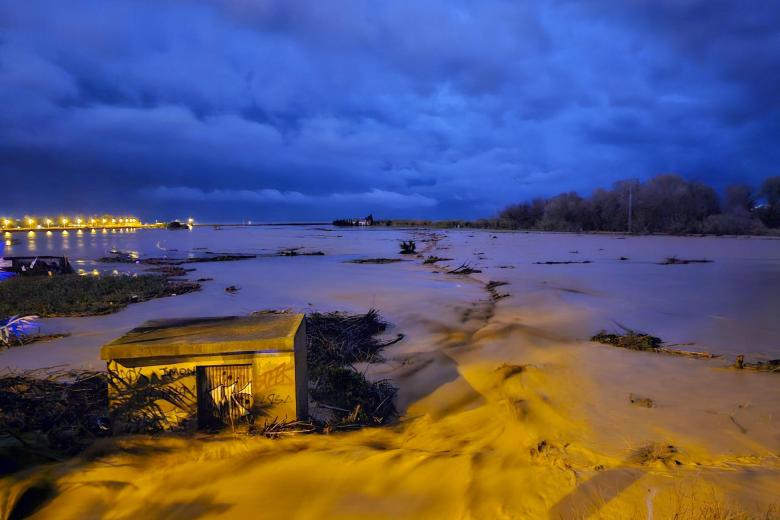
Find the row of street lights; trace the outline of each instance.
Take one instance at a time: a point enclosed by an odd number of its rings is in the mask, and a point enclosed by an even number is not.
[[[143,225],[136,217],[105,217],[84,219],[80,217],[71,218],[63,216],[56,220],[47,217],[39,218],[28,216],[20,220],[6,217],[1,219],[3,229],[45,229],[53,226],[62,227],[80,228],[89,226],[94,227],[139,227]]]

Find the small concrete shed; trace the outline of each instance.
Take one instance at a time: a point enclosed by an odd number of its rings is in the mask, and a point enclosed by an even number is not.
[[[288,313],[261,313],[253,316],[156,320],[149,321],[102,347],[101,358],[107,361],[110,381],[109,396],[112,409],[130,406],[142,395],[152,395],[149,413],[164,415],[165,427],[176,428],[197,417],[197,425],[202,428],[237,424],[248,420],[260,425],[273,421],[283,422],[306,419],[308,415],[308,387],[306,365],[306,338],[304,315]]]

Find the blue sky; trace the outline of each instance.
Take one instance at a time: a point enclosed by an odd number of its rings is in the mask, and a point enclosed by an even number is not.
[[[3,194],[0,213],[129,211],[148,218],[193,215],[202,220],[307,220],[372,213],[381,217],[467,218],[489,216],[508,203],[573,189],[583,194],[623,178],[647,178],[657,173],[674,172],[721,187],[736,182],[756,183],[780,172],[780,4],[771,1],[683,0],[553,0],[538,2],[431,0],[406,1],[92,0],[0,0],[0,172]]]

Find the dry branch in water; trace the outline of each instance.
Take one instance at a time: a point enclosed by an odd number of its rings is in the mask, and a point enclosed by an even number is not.
[[[386,264],[393,263],[404,262],[405,260],[394,258],[369,258],[365,259],[359,259],[349,260],[344,263],[365,264]]]
[[[665,346],[660,338],[628,329],[625,329],[625,333],[621,334],[609,333],[603,330],[591,337],[591,341],[632,350],[646,351],[702,359],[713,359],[722,357],[708,352],[683,350]]]
[[[298,247],[299,248],[289,248],[280,250],[277,254],[279,256],[291,257],[296,256],[323,256],[326,254],[322,251],[302,251],[302,248]]]
[[[683,265],[695,263],[712,263],[712,260],[704,259],[680,259],[675,256],[666,258],[663,262],[659,262],[658,265]]]
[[[503,286],[508,285],[508,282],[500,281],[490,281],[485,285],[485,289],[490,293],[492,301],[497,301],[506,297],[511,296],[506,293],[499,293],[496,288]]]
[[[540,261],[534,262],[534,264],[541,265],[557,265],[578,264],[589,264],[593,262],[589,260],[585,260],[583,261]]]
[[[439,262],[447,261],[451,261],[453,259],[447,258],[442,258],[434,255],[430,255],[424,260],[423,264],[433,264]]]
[[[780,359],[768,360],[769,361],[746,362],[744,359],[744,355],[738,355],[732,368],[740,369],[744,369],[769,372],[780,373]]]
[[[475,273],[481,273],[482,271],[478,269],[471,267],[471,264],[468,262],[464,262],[458,267],[454,269],[446,272],[448,274],[467,275]]]

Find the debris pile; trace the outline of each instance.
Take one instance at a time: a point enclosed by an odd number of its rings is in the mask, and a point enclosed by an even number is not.
[[[57,453],[71,454],[82,450],[98,437],[109,435],[111,430],[107,414],[108,401],[105,374],[85,371],[56,371],[38,370],[21,372],[5,371],[0,374],[0,436],[15,439],[26,451],[39,451],[53,457]],[[14,463],[14,448],[1,449],[0,462],[3,466]]]
[[[558,265],[579,264],[589,264],[593,262],[589,260],[585,260],[583,261],[540,261],[534,262],[534,264],[541,265]]]
[[[346,261],[345,263],[366,264],[387,264],[392,263],[403,262],[404,260],[396,258],[367,258],[363,259],[355,259]]]
[[[370,382],[353,365],[357,363],[369,363],[381,361],[382,349],[403,339],[402,333],[388,342],[381,342],[377,337],[388,329],[386,324],[374,309],[364,314],[355,315],[337,312],[312,314],[307,317],[308,355],[309,376],[311,397],[319,407],[329,411],[334,419],[333,424],[339,427],[368,424],[385,424],[398,416],[393,400],[397,390],[389,381]]]
[[[407,255],[416,254],[416,244],[414,240],[410,240],[406,241],[400,241],[400,254],[405,254]]]
[[[663,262],[659,262],[658,266],[659,265],[683,265],[695,263],[712,263],[712,260],[704,259],[681,259],[675,256],[666,258]]]
[[[449,258],[444,258],[433,255],[429,255],[424,261],[423,264],[434,264],[438,262],[450,261],[453,259]]]
[[[732,368],[741,369],[746,369],[760,371],[780,373],[780,359],[774,359],[774,360],[750,362],[745,361],[744,355],[738,355]]]
[[[671,345],[665,345],[661,338],[624,328],[624,333],[620,334],[614,333],[609,333],[603,330],[590,338],[592,341],[604,344],[632,350],[645,351],[702,359],[713,359],[722,357],[708,352],[698,351],[683,350],[675,348]]]
[[[280,250],[277,254],[279,256],[291,257],[296,256],[323,256],[326,254],[322,251],[304,251],[299,247],[297,248],[288,248]]]
[[[481,273],[482,271],[471,266],[470,262],[464,262],[458,267],[447,272],[447,274],[466,275],[477,273]]]

